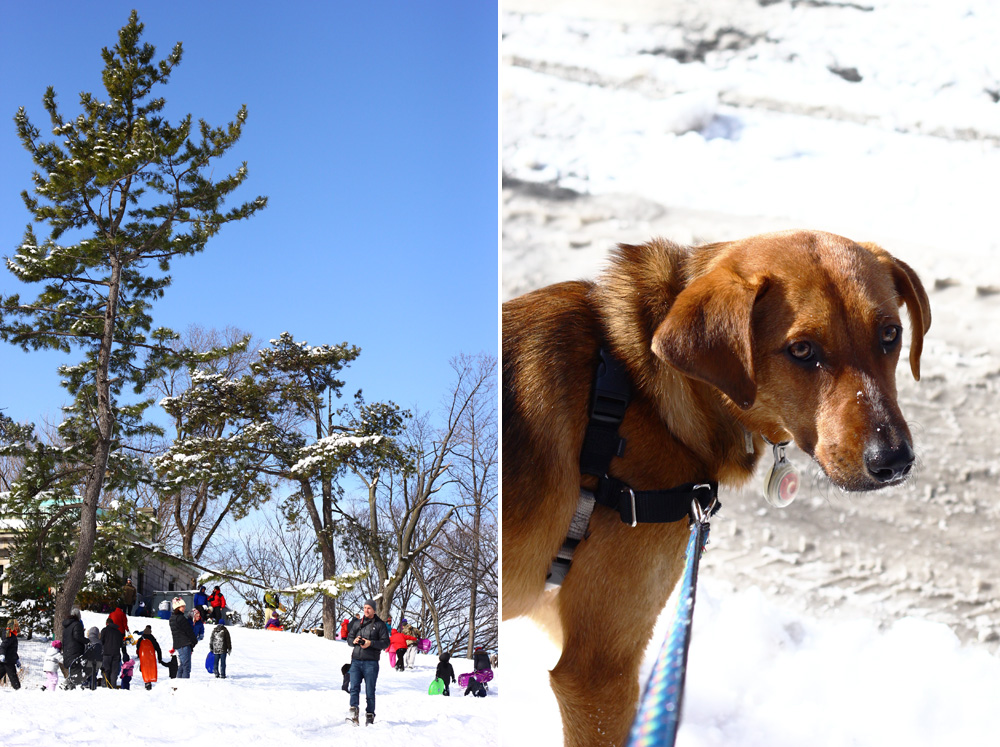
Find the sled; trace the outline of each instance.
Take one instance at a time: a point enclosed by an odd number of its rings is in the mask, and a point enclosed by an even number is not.
[[[428,691],[428,695],[435,695],[442,694],[445,688],[444,680],[440,678],[436,678],[430,685]]]
[[[206,669],[210,674],[214,674],[215,656],[214,652],[210,651],[207,655],[205,662]]]
[[[157,659],[154,647],[151,641],[145,638],[139,641],[138,651],[140,670],[144,683],[157,682]]]
[[[458,676],[458,684],[464,688],[468,686],[469,677],[473,677],[482,684],[491,681],[493,678],[493,672],[490,668],[486,670],[478,670],[472,673],[464,673]]]
[[[280,632],[284,631],[284,627],[282,626],[269,626],[265,628],[266,630]]]
[[[420,640],[417,647],[421,652],[427,654],[430,650],[432,645],[430,639],[425,638]]]

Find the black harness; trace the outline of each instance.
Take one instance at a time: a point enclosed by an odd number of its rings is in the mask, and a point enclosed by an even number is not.
[[[631,388],[625,366],[602,346],[592,394],[589,421],[581,451],[580,472],[598,477],[598,487],[594,493],[582,490],[578,507],[565,540],[553,562],[546,580],[547,587],[560,586],[569,569],[576,546],[589,535],[587,528],[595,502],[619,512],[622,521],[634,527],[639,523],[665,523],[694,518],[693,514],[695,502],[707,515],[714,515],[719,509],[717,482],[689,483],[668,489],[637,491],[621,480],[608,475],[611,459],[625,455],[626,440],[617,433],[631,399]]]

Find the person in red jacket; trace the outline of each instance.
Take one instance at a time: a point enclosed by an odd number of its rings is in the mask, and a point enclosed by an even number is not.
[[[390,643],[395,646],[396,668],[400,672],[404,671],[404,660],[409,641],[418,641],[416,637],[404,634],[394,628],[390,635]]]
[[[340,629],[340,638],[345,641],[347,637],[347,631],[349,622],[349,618],[345,618],[342,623]]]
[[[225,598],[221,591],[219,586],[215,586],[211,595],[209,596],[208,601],[211,608],[212,618],[217,625],[220,620],[224,619],[226,604]]]

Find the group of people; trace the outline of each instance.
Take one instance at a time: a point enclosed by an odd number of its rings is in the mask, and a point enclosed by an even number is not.
[[[62,624],[62,637],[53,640],[44,657],[43,669],[47,681],[43,689],[57,690],[60,672],[65,680],[64,689],[106,687],[112,689],[128,689],[137,663],[147,691],[158,680],[158,664],[166,667],[171,678],[190,678],[192,649],[204,638],[204,623],[202,611],[196,606],[188,616],[184,599],[178,596],[171,601],[172,613],[169,620],[172,647],[168,652],[170,658],[165,660],[160,645],[148,624],[136,638],[130,634],[127,616],[120,606],[108,616],[104,629],[100,631],[95,625],[85,632],[80,608],[73,608]],[[227,659],[232,649],[231,637],[222,614],[218,616],[209,644],[215,660],[214,673],[217,678],[226,678]],[[8,678],[15,690],[20,687],[16,672],[18,631],[16,621],[8,629],[8,636],[0,646],[0,669]],[[131,657],[127,647],[130,643],[135,646],[135,655]]]
[[[342,667],[343,687],[350,695],[348,721],[360,724],[360,694],[362,681],[365,685],[366,705],[366,726],[375,722],[375,697],[381,651],[395,644],[396,668],[402,672],[407,664],[412,667],[417,647],[408,645],[410,641],[420,641],[419,631],[402,618],[398,631],[391,628],[391,615],[383,622],[375,612],[375,600],[366,599],[361,613],[356,614],[354,619],[344,619],[339,636],[353,646],[351,662]],[[436,677],[445,683],[443,694],[449,695],[449,684],[456,681],[454,670],[449,661],[452,654],[444,653],[439,656]],[[476,672],[491,670],[490,656],[480,647],[476,647],[473,663]],[[480,697],[486,697],[486,687],[475,677],[470,675],[465,693]]]

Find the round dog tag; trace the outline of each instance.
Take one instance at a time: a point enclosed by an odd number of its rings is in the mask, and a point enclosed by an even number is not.
[[[796,497],[799,485],[799,476],[797,470],[785,457],[785,449],[786,443],[775,444],[773,448],[775,461],[765,477],[763,494],[767,502],[775,507],[782,508],[788,506]]]

